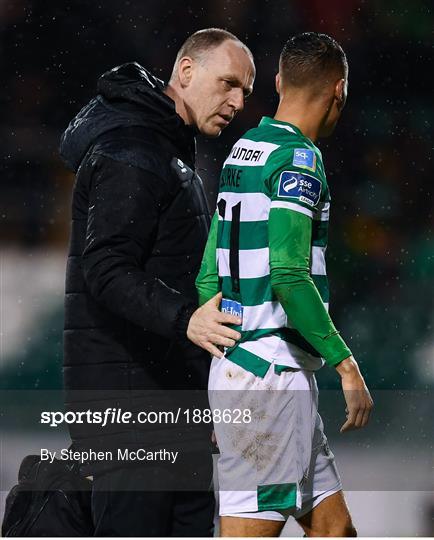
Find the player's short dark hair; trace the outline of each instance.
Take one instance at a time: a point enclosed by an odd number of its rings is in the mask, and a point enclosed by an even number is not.
[[[283,83],[291,86],[300,87],[322,82],[326,78],[332,74],[341,74],[346,77],[348,73],[348,65],[345,53],[340,45],[331,37],[326,34],[313,32],[306,32],[291,37],[285,44],[281,53],[279,61],[279,70]]]
[[[253,61],[253,55],[246,45],[233,34],[223,29],[217,28],[206,28],[198,31],[189,36],[178,51],[175,63],[175,66],[182,57],[189,56],[195,59],[200,59],[201,56],[212,49],[217,47],[227,40],[231,40],[240,43],[243,48]]]

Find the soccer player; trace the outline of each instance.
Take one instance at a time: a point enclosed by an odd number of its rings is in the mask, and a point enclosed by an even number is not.
[[[214,411],[215,434],[220,451],[218,466],[222,536],[278,536],[288,516],[293,515],[307,536],[355,536],[356,532],[343,496],[341,482],[317,410],[317,388],[314,374],[325,362],[340,374],[347,410],[347,418],[341,432],[366,426],[373,403],[356,361],[328,315],[329,294],[326,271],[325,256],[331,198],[320,151],[315,144],[317,139],[331,134],[341,114],[347,97],[348,67],[345,53],[337,42],[325,34],[303,33],[288,40],[281,53],[276,85],[280,99],[275,118],[264,117],[258,126],[248,131],[232,148],[221,173],[218,201],[199,275],[196,282],[201,305],[221,290],[223,296],[221,309],[239,317],[241,338],[234,346],[228,343],[223,355],[213,357],[209,382],[210,403]],[[220,418],[225,409],[232,417]]]

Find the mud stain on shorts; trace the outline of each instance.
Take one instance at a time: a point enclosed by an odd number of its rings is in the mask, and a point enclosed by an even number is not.
[[[230,368],[229,367],[226,371],[226,376],[228,379],[237,380],[241,380],[245,378],[246,374],[247,373],[238,369]]]
[[[239,451],[241,457],[248,462],[252,463],[257,471],[261,471],[269,466],[274,464],[274,456],[278,448],[279,436],[275,433],[269,431],[261,432],[245,429],[239,429],[236,437],[232,439],[233,448]]]

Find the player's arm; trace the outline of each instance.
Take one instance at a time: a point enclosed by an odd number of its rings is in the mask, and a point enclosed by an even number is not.
[[[217,263],[217,251],[218,217],[218,212],[216,211],[212,219],[208,238],[201,264],[200,270],[195,282],[198,295],[199,306],[203,305],[213,297],[220,292],[219,285]]]
[[[311,242],[312,234],[312,219],[320,200],[324,201],[327,193],[327,188],[324,177],[320,173],[315,151],[309,147],[294,148],[282,146],[271,154],[264,169],[265,184],[268,189],[271,200],[269,219],[269,237],[271,284],[276,295],[293,325],[314,349],[319,352],[328,365],[336,365],[351,356],[351,352],[338,333],[329,316],[318,291],[310,275]]]
[[[219,308],[221,299],[219,284],[216,255],[217,251],[218,215],[216,211],[213,218],[199,273],[196,279],[196,286],[198,293],[200,307],[193,313],[188,326],[187,335],[191,341],[219,358],[224,356],[217,346],[232,347],[241,336],[239,333],[223,325],[232,324],[239,325],[241,321],[232,315],[220,312]]]
[[[269,219],[269,238],[271,283],[273,290],[293,325],[300,333],[321,355],[329,365],[334,366],[351,356],[351,352],[339,334],[326,310],[319,293],[310,275],[310,241],[312,233],[312,223],[311,218],[301,213],[283,208],[271,208]]]
[[[323,356],[328,364],[335,366],[342,379],[342,386],[347,404],[348,420],[342,427],[342,431],[366,425],[372,405],[372,401],[356,362],[334,326],[310,275],[312,219],[320,200],[324,200],[324,192],[327,188],[313,149],[306,145],[304,148],[294,149],[283,146],[271,154],[264,171],[266,184],[272,200],[269,223],[270,229],[270,261],[272,286],[290,320],[303,337]]]
[[[312,231],[311,218],[302,213],[282,208],[271,208],[269,220],[269,238],[271,281],[273,290],[293,325],[308,342],[322,355],[328,365],[335,366],[341,378],[342,386],[347,406],[347,420],[341,428],[341,432],[362,427],[368,422],[373,403],[357,364],[349,349],[339,334],[326,310],[319,293],[310,275],[310,242]]]

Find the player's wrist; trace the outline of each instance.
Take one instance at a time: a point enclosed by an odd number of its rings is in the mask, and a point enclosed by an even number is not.
[[[352,355],[343,360],[338,364],[335,367],[336,370],[342,378],[352,377],[360,375],[359,367],[356,361]]]
[[[321,349],[317,348],[322,355],[328,365],[335,368],[346,359],[352,356],[351,350],[347,346],[337,330],[334,327],[330,320],[332,327],[332,331],[326,338],[322,340]]]

